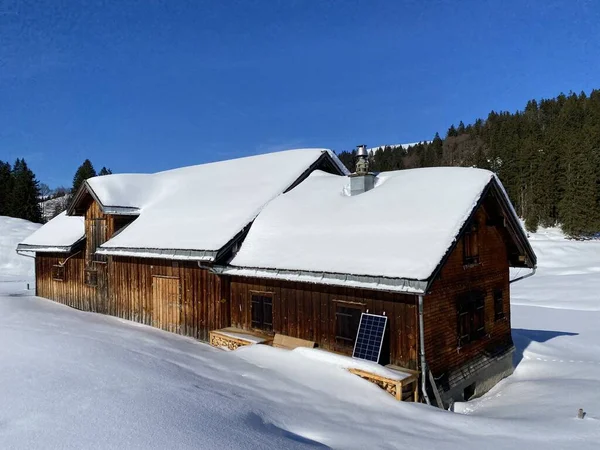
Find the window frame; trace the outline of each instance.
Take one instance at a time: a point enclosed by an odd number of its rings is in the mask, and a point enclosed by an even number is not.
[[[55,264],[52,266],[51,277],[53,281],[59,281],[64,282],[65,280],[65,266],[61,264]]]
[[[504,309],[504,292],[502,288],[496,288],[493,290],[494,312],[494,318],[495,322],[503,320],[506,316]]]
[[[87,268],[85,269],[84,270],[84,284],[87,286],[93,287],[97,287],[98,285],[98,269]]]
[[[480,290],[474,290],[460,294],[457,298],[457,331],[458,349],[479,340],[486,336],[485,325],[485,300],[486,296],[484,291]]]
[[[463,236],[463,264],[466,266],[471,266],[479,264],[480,260],[479,253],[479,224],[477,220],[473,220],[468,226]]]
[[[347,302],[334,301],[335,310],[334,313],[335,317],[334,324],[334,341],[337,347],[347,349],[353,349],[355,344],[361,317],[365,310],[365,306],[363,304]],[[356,322],[356,327],[353,338],[340,335],[340,330],[342,327],[339,320],[340,317],[349,317]],[[357,317],[354,317],[352,313],[339,311],[340,309],[357,311]],[[347,326],[343,328],[352,328],[352,323],[349,327]]]
[[[274,332],[274,321],[273,306],[274,294],[271,292],[266,292],[250,291],[250,325],[252,329],[259,330],[263,332],[272,333]],[[270,306],[270,322],[264,320],[268,314],[265,314],[266,310],[266,306]],[[255,320],[255,311],[257,311],[257,315],[260,315],[260,320]],[[260,304],[260,310],[255,310],[255,305]],[[268,298],[269,302],[265,302]],[[257,301],[254,301],[256,297]]]

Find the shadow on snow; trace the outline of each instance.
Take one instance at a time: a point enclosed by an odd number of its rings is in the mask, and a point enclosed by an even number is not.
[[[515,368],[522,361],[524,352],[531,342],[536,342],[543,343],[555,338],[563,336],[575,336],[579,333],[544,330],[536,330],[513,328],[512,331],[512,336],[515,347],[515,352],[513,360]]]

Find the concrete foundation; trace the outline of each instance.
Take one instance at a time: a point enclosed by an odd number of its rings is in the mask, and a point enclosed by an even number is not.
[[[481,396],[487,392],[501,380],[506,377],[512,374],[514,370],[513,361],[514,345],[499,354],[494,356],[486,355],[482,355],[454,371],[448,376],[445,390],[438,386],[445,407],[449,406],[456,401],[464,401]]]

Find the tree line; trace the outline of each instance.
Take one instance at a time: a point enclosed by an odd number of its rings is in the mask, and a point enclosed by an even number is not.
[[[513,113],[491,111],[485,119],[478,119],[467,126],[461,121],[458,126],[451,125],[442,139],[437,132],[431,141],[418,144],[407,149],[386,146],[370,154],[372,171],[383,171],[436,166],[463,166],[484,168],[495,172],[503,183],[519,215],[525,219],[526,228],[533,232],[540,226],[561,226],[564,232],[571,237],[587,237],[600,231],[600,90],[594,90],[589,94],[561,94],[552,99],[530,100],[523,109]],[[353,170],[355,151],[340,153],[339,157],[349,169]]]
[[[72,193],[76,192],[86,179],[99,175],[106,175],[113,174],[111,170],[104,167],[97,174],[90,160],[86,159],[82,165],[76,170],[71,188],[59,187],[52,190],[45,184],[40,184],[34,173],[29,167],[24,159],[18,158],[13,165],[7,162],[0,161],[0,216],[8,216],[27,220],[38,223],[42,223],[66,210]],[[52,211],[44,211],[43,206],[47,200],[56,200]]]

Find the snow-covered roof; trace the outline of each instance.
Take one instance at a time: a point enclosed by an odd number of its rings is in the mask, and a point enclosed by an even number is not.
[[[19,244],[17,248],[20,251],[47,252],[69,252],[75,244],[85,237],[84,217],[68,216],[63,212],[38,229]]]
[[[346,171],[342,164],[331,151],[323,149],[298,149],[176,169],[152,174],[118,174],[92,178],[87,181],[92,194],[106,213],[139,214],[138,218],[123,230],[101,246],[97,253],[119,255],[133,255],[141,257],[165,257],[177,259],[213,260],[217,252],[250,223],[267,203],[288,188],[325,154],[329,155],[340,171]]]
[[[299,186],[269,203],[254,222],[240,250],[231,262],[233,272],[250,268],[275,269],[281,279],[286,277],[286,271],[305,271],[322,274],[324,278],[334,278],[334,274],[354,274],[356,279],[345,280],[345,284],[373,282],[370,278],[362,281],[361,276],[411,280],[428,280],[454,241],[480,199],[485,188],[495,176],[492,172],[473,168],[444,167],[405,170],[380,173],[374,189],[355,196],[348,196],[349,178],[316,171]],[[393,289],[388,286],[384,289],[416,292],[423,289],[424,284],[412,283]]]

